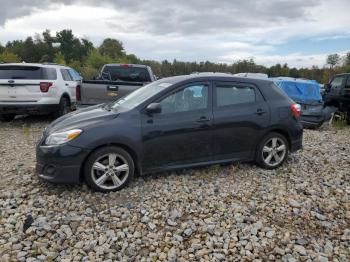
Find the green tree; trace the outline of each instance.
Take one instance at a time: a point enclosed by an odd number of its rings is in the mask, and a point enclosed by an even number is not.
[[[122,42],[116,39],[108,38],[104,40],[100,46],[99,49],[100,54],[104,56],[108,56],[112,58],[113,59],[117,59],[122,57],[125,55],[125,51]]]
[[[69,63],[70,61],[74,59],[74,41],[75,39],[73,34],[71,30],[63,30],[59,32],[57,32],[56,37],[58,43],[60,43],[60,51],[64,57],[65,61]]]
[[[111,57],[102,55],[96,49],[92,49],[94,50],[91,50],[86,58],[85,66],[90,67],[99,70],[101,69],[103,65],[114,62],[113,61],[113,59]]]
[[[345,61],[344,62],[345,66],[350,66],[350,52],[348,52],[345,56],[345,60],[344,58]]]
[[[337,54],[330,54],[332,55],[328,55],[327,60],[327,64],[329,64],[332,69],[341,62],[339,61],[341,60],[339,55]]]
[[[61,52],[57,52],[59,53],[56,53],[54,58],[53,61],[54,63],[58,64],[62,64],[62,65],[66,64],[65,58],[63,54]]]
[[[61,53],[62,53],[64,57],[66,62],[69,63],[74,60],[77,60],[82,61],[85,56],[87,55],[90,50],[92,46],[91,42],[85,39],[84,38],[83,43],[77,38],[73,35],[72,30],[62,30],[62,31],[56,33],[56,40],[60,45],[59,49]]]
[[[19,57],[15,54],[7,50],[6,50],[0,54],[0,62],[7,63],[12,63],[19,62],[21,61],[20,57]]]

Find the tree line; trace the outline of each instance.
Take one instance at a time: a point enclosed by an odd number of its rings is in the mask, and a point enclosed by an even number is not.
[[[336,73],[350,72],[350,52],[343,56],[336,54],[330,54],[325,62],[325,66],[320,68],[316,66],[309,68],[301,68],[289,67],[288,64],[278,64],[268,67],[256,64],[253,59],[246,59],[235,61],[230,64],[222,63],[214,63],[209,61],[197,62],[170,61],[166,60],[161,61],[145,60],[139,58],[133,54],[128,54],[125,50],[122,42],[116,39],[108,38],[104,39],[101,45],[96,47],[89,39],[76,37],[71,30],[66,29],[58,32],[53,36],[49,30],[28,37],[24,40],[16,40],[7,42],[3,47],[0,43],[0,62],[4,63],[9,62],[41,62],[39,63],[49,62],[61,64],[65,64],[77,70],[86,79],[90,79],[94,76],[98,75],[99,71],[104,64],[111,63],[127,63],[144,64],[149,65],[158,77],[165,77],[177,75],[188,74],[195,72],[216,72],[239,73],[246,72],[263,73],[267,74],[271,77],[282,76],[287,76],[295,78],[302,78],[313,79],[321,83],[327,83],[332,75]]]

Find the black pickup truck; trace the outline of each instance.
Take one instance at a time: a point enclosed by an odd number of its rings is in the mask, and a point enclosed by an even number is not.
[[[348,117],[348,122],[350,125],[350,73],[346,73],[342,74],[334,75],[329,84],[326,84],[325,89],[324,99],[325,101],[325,105],[337,107],[339,111],[344,112],[346,112]]]
[[[156,80],[156,79],[150,67],[145,65],[129,64],[107,64],[102,67],[100,75],[91,80],[83,80],[82,85],[77,90],[77,103],[78,107],[82,107],[114,101],[126,95],[147,84]]]

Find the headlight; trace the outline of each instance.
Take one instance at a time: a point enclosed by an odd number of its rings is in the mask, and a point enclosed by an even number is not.
[[[79,136],[82,132],[82,130],[78,129],[73,129],[75,130],[70,130],[62,132],[59,132],[53,133],[46,138],[45,143],[47,145],[59,145],[65,143],[74,139]]]

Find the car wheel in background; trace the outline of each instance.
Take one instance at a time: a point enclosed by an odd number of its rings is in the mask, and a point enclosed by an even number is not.
[[[15,117],[17,115],[13,114],[4,114],[0,115],[0,121],[8,122],[12,121]]]
[[[123,149],[119,147],[109,146],[97,150],[90,155],[87,160],[85,164],[84,171],[84,175],[86,183],[92,188],[97,191],[104,192],[117,191],[127,186],[129,182],[133,179],[134,173],[134,162],[130,154]]]
[[[278,133],[273,132],[264,137],[260,144],[259,143],[258,149],[256,155],[256,160],[257,164],[264,168],[269,169],[274,169],[282,165],[286,159],[289,151],[287,139],[282,135]]]
[[[62,97],[60,101],[58,111],[56,112],[54,112],[54,117],[57,118],[66,114],[70,112],[71,112],[71,105],[69,99],[65,97]]]

